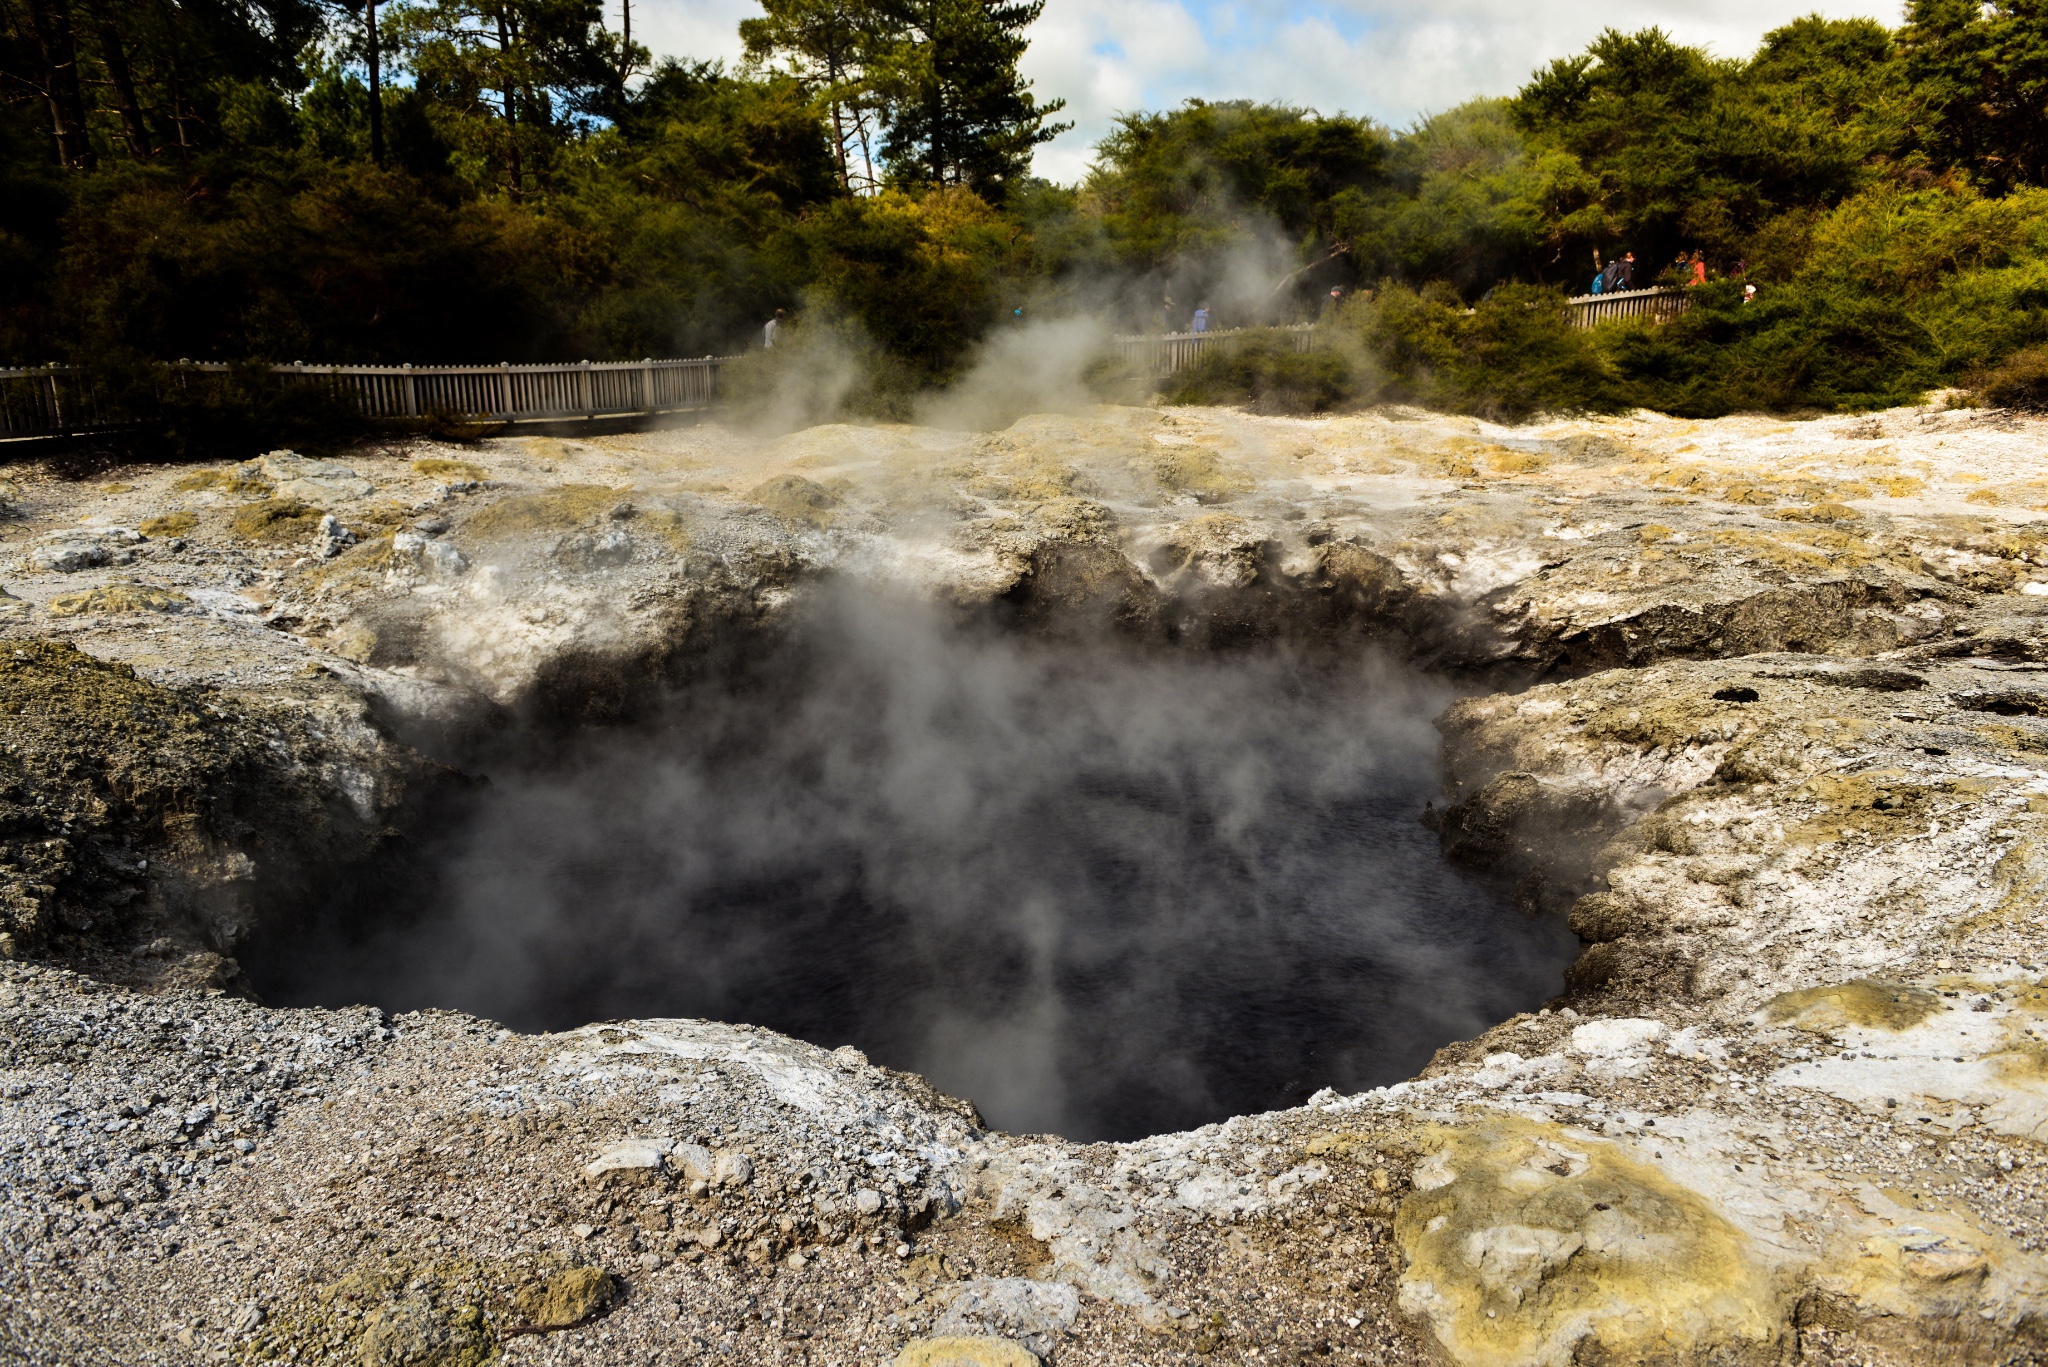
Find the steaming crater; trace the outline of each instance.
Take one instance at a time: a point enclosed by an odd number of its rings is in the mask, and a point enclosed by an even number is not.
[[[828,1046],[850,1044],[976,1102],[996,1127],[1094,1140],[1133,1137],[1296,1104],[1324,1085],[1352,1091],[1409,1076],[1441,1045],[1554,994],[1577,942],[1559,923],[1532,921],[1442,860],[1417,815],[1439,788],[1433,718],[1449,691],[1379,655],[1141,653],[1110,641],[1060,644],[944,624],[930,610],[839,592],[818,603],[784,639],[667,700],[633,727],[535,740],[488,760],[489,787],[429,842],[426,875],[381,906],[337,908],[326,932],[252,947],[244,959],[268,1001],[459,1007],[526,1029],[558,1029],[605,1018],[687,1016],[755,1023]]]

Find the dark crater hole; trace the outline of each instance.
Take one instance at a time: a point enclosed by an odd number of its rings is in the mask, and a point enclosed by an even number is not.
[[[691,1016],[759,1024],[827,1046],[849,1044],[975,1102],[995,1127],[1088,1140],[1128,1138],[1296,1104],[1324,1085],[1351,1091],[1411,1076],[1443,1042],[1469,1036],[1557,991],[1577,941],[1446,862],[1417,818],[1440,784],[1433,719],[1453,690],[1366,649],[1197,653],[1048,640],[946,624],[931,612],[842,593],[817,602],[797,629],[665,697],[651,714],[611,728],[529,735],[471,763],[489,779],[419,843],[409,875],[248,946],[243,958],[264,998],[282,1004],[452,1006],[535,1030],[627,1017]]]

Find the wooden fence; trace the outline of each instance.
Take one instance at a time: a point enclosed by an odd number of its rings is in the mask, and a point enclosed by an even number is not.
[[[1656,287],[1646,289],[1577,296],[1567,300],[1568,315],[1576,327],[1591,328],[1600,323],[1638,317],[1647,317],[1656,322],[1668,321],[1690,308],[1691,300],[1684,288]]]
[[[270,371],[288,385],[327,389],[373,420],[434,416],[494,422],[605,418],[687,411],[709,407],[717,397],[720,368],[731,358],[707,357],[682,360],[486,366],[364,366],[272,365]],[[0,437],[29,437],[84,433],[115,426],[115,404],[98,378],[78,367],[52,366],[0,371]],[[231,369],[226,363],[180,362],[162,367],[156,381],[158,400],[167,401]]]
[[[720,369],[733,358],[705,357],[693,359],[480,366],[360,366],[281,364],[268,369],[288,386],[327,389],[371,420],[438,416],[471,421],[507,422],[628,417],[704,409],[718,400]],[[90,368],[55,366],[0,370],[0,439],[80,434],[106,430],[136,419],[134,392],[116,397]],[[1306,324],[1277,328],[1116,337],[1117,354],[1133,371],[1154,378],[1190,369],[1205,356],[1230,351],[1258,333],[1283,337],[1295,351],[1310,352],[1318,345],[1314,327]],[[180,361],[159,367],[152,381],[159,404],[189,399],[214,376],[226,376],[232,367],[224,363]]]
[[[1236,349],[1246,338],[1258,333],[1278,334],[1286,338],[1295,351],[1306,352],[1316,349],[1316,335],[1312,325],[1302,324],[1277,328],[1261,329],[1241,328],[1202,333],[1117,336],[1115,340],[1120,360],[1133,371],[1149,377],[1161,377],[1190,369],[1206,356]]]

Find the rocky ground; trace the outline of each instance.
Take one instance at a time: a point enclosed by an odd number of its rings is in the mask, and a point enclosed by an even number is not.
[[[1298,422],[1209,410],[1116,409],[1027,419],[997,434],[834,426],[771,439],[714,426],[583,440],[524,438],[179,468],[13,467],[0,538],[0,1051],[0,1353],[27,1363],[352,1362],[387,1367],[513,1362],[1112,1363],[2022,1362],[2047,1358],[2048,1264],[2048,424],[1934,405],[1848,419],[1581,420],[1513,429],[1400,411]],[[1552,1006],[1445,1049],[1418,1079],[1122,1146],[1003,1135],[917,1079],[747,1027],[645,1020],[528,1037],[452,1013],[274,1010],[252,1000],[234,948],[403,850],[409,820],[464,777],[445,760],[492,727],[622,715],[730,640],[774,628],[822,576],[857,576],[1045,632],[1110,630],[1194,649],[1261,639],[1375,637],[1498,689],[1446,714],[1445,850],[1512,879],[1532,912],[1567,916],[1587,946]]]

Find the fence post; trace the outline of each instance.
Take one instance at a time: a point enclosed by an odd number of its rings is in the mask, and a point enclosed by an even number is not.
[[[403,368],[404,374],[407,416],[417,416],[419,411],[418,407],[416,381],[412,373],[413,367],[411,363],[404,363]]]
[[[654,386],[654,374],[651,357],[644,357],[640,369],[642,411],[651,415],[656,409],[656,398]]]
[[[503,419],[508,422],[513,420],[513,394],[508,362],[500,361],[499,368],[501,410]]]
[[[586,419],[594,417],[594,406],[592,396],[590,362],[586,359],[580,362],[578,373],[581,405],[585,413]]]
[[[53,362],[48,366],[48,375],[51,397],[51,406],[54,425],[61,432],[64,426],[63,410],[58,379],[58,364]]]

